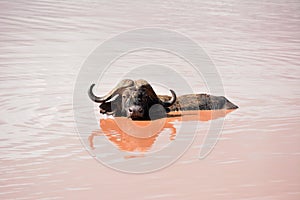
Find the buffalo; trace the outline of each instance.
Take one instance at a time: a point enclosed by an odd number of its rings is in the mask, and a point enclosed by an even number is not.
[[[156,119],[166,117],[168,112],[173,111],[211,110],[226,109],[226,110],[237,109],[238,107],[223,96],[217,96],[206,94],[188,94],[177,97],[174,91],[170,90],[172,96],[166,95],[157,95],[149,83],[143,79],[134,81],[130,79],[124,79],[118,83],[116,87],[112,89],[109,93],[102,97],[96,96],[93,92],[93,88],[96,84],[92,84],[88,92],[90,99],[95,102],[100,104],[100,113],[105,114],[112,115],[116,117],[120,117],[122,116],[130,118],[133,120],[143,120]]]

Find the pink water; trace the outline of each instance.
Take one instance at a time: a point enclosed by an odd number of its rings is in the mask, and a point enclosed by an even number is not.
[[[1,109],[0,126],[0,199],[208,199],[300,199],[300,91],[300,49],[300,3],[296,1],[282,1],[277,3],[270,1],[223,1],[218,3],[209,1],[195,2],[135,2],[113,1],[102,3],[95,1],[7,1],[0,1],[0,89],[1,93],[0,104]],[[153,173],[136,175],[118,172],[101,164],[91,156],[83,146],[76,130],[73,114],[72,98],[76,77],[83,62],[92,50],[103,41],[124,31],[143,27],[159,27],[178,31],[190,37],[202,46],[215,64],[222,78],[226,96],[241,108],[220,117],[225,117],[225,122],[220,139],[211,153],[204,159],[198,160],[200,148],[211,121],[216,119],[204,118],[181,123],[199,123],[196,139],[186,153],[171,166]],[[145,152],[162,148],[166,144],[176,140],[176,135],[160,135],[151,141],[135,142],[137,146]],[[126,68],[119,67],[118,73],[111,73],[108,78],[111,83],[104,86],[97,93],[104,92],[114,86],[114,82]],[[90,133],[95,143],[99,137],[109,137],[104,127],[99,127],[98,133]],[[196,91],[207,92],[205,86],[195,82]],[[114,143],[120,151],[130,151],[129,147]],[[127,62],[136,62],[135,56],[127,58]],[[91,152],[95,147],[90,140],[88,148]],[[187,70],[185,77],[194,78]],[[126,159],[139,159],[139,157],[127,157]]]

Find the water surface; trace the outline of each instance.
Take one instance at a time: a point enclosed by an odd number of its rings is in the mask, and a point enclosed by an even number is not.
[[[298,1],[286,0],[275,2],[266,0],[262,1],[234,1],[228,0],[220,2],[202,1],[154,2],[138,1],[133,2],[117,1],[104,2],[96,1],[48,1],[44,0],[22,1],[14,1],[2,0],[0,4],[0,89],[1,93],[0,104],[1,109],[0,126],[0,199],[80,199],[84,198],[97,199],[280,199],[300,199],[300,176],[299,172],[300,158],[300,94],[299,90],[300,80],[300,37],[300,5]],[[83,147],[76,131],[73,114],[72,100],[76,77],[84,60],[100,43],[124,31],[143,27],[153,27],[166,28],[180,32],[191,38],[203,47],[216,66],[222,78],[226,96],[241,108],[226,115],[221,137],[213,151],[203,160],[198,159],[200,148],[211,121],[193,121],[200,124],[196,138],[191,147],[179,160],[169,167],[154,173],[139,175],[134,175],[118,172],[108,168],[97,162]],[[128,72],[125,66],[129,63],[138,65],[141,57],[156,59],[155,54],[139,53],[127,56],[126,60],[115,65],[117,70],[102,80],[108,84],[98,87],[97,93],[104,93],[114,86],[115,80],[120,78],[120,74]],[[167,129],[169,131],[144,146],[145,151],[160,149],[176,138],[170,134],[172,129]],[[209,92],[201,79],[191,84],[196,92]],[[166,56],[161,59],[177,67],[181,64],[171,57]],[[194,74],[187,69],[184,76],[192,80]],[[159,87],[155,87],[160,92],[168,92]],[[139,159],[138,156],[123,159]],[[121,151],[126,148],[119,145]]]

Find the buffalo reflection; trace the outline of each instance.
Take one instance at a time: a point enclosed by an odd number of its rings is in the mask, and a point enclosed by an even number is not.
[[[160,134],[165,131],[169,134],[168,138],[169,142],[175,139],[177,130],[174,126],[175,122],[190,121],[207,121],[212,120],[223,117],[234,110],[201,110],[199,111],[189,111],[182,113],[175,112],[169,113],[167,118],[160,119],[152,121],[133,121],[130,119],[123,117],[117,117],[113,119],[100,119],[100,126],[101,130],[95,131],[89,136],[89,143],[91,148],[94,149],[94,140],[96,136],[105,136],[122,151],[135,152],[144,152],[149,151],[157,139]]]

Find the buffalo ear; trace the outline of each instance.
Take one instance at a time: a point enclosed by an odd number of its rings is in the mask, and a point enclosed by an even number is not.
[[[99,107],[100,109],[100,113],[105,114],[111,112],[112,112],[111,106],[111,102],[104,102],[106,103],[102,103]]]

